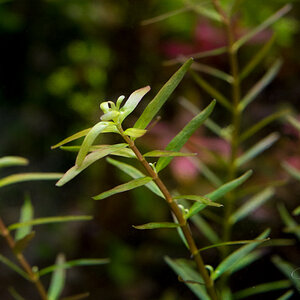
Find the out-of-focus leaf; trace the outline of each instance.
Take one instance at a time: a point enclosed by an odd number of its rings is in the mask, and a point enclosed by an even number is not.
[[[214,98],[222,105],[230,111],[232,110],[232,107],[228,99],[217,90],[205,80],[200,76],[193,71],[190,71],[191,74],[197,84],[202,88],[211,96]]]
[[[139,118],[136,122],[134,126],[134,128],[145,129],[147,126],[155,116],[160,109],[167,100],[171,94],[175,89],[178,85],[189,68],[193,61],[193,59],[189,59],[188,61],[184,63],[182,67],[175,73],[161,89],[151,102],[149,103]]]
[[[173,199],[183,199],[188,200],[195,201],[199,203],[204,204],[207,206],[222,207],[223,207],[223,205],[219,203],[213,202],[208,198],[203,196],[195,195],[177,195],[179,196],[174,196]]]
[[[198,154],[196,153],[191,153],[179,152],[163,150],[154,150],[149,152],[148,152],[143,155],[145,157],[179,157],[194,156]]]
[[[213,280],[216,280],[221,275],[225,272],[229,270],[241,259],[248,254],[256,247],[260,244],[266,239],[270,232],[270,230],[268,229],[258,236],[256,240],[262,240],[260,241],[254,242],[250,244],[243,246],[237,250],[232,253],[223,260],[214,271],[211,276]]]
[[[275,132],[269,135],[257,143],[248,150],[243,154],[236,160],[236,164],[238,167],[250,161],[255,157],[264,151],[272,146],[279,138],[279,134]]]
[[[131,190],[144,185],[148,183],[153,180],[151,177],[144,177],[142,178],[138,178],[124,184],[122,184],[113,188],[98,195],[93,197],[94,200],[101,200],[118,193]]]
[[[287,4],[279,10],[274,14],[267,19],[258,26],[250,31],[234,43],[233,48],[235,51],[239,49],[242,45],[248,41],[257,34],[265,29],[274,23],[283,16],[291,10],[292,6],[289,4]]]
[[[184,234],[183,233],[182,228],[179,226],[176,229],[179,236],[181,240],[188,250],[190,249],[189,246],[189,245],[186,239]],[[179,223],[175,215],[172,212],[172,217],[174,221],[174,223],[178,224],[179,225]]]
[[[13,287],[9,287],[8,290],[12,297],[16,300],[25,300],[25,298],[20,295]]]
[[[227,193],[236,188],[249,178],[253,172],[250,170],[238,178],[222,185],[214,191],[204,196],[214,201],[224,196]],[[206,207],[206,205],[199,203],[194,203],[190,209],[186,216],[187,219],[198,213],[200,211]]]
[[[33,219],[29,221],[19,223],[15,223],[8,226],[8,229],[9,231],[24,227],[39,225],[45,224],[56,223],[66,222],[81,221],[86,221],[91,220],[94,218],[91,216],[84,215],[82,216],[68,216],[54,217],[50,217]]]
[[[203,280],[199,274],[198,272],[191,268],[189,264],[184,261],[186,260],[180,259],[175,260],[165,256],[165,260],[169,266],[173,269],[173,271],[186,281],[190,280],[198,282],[203,282]],[[200,300],[209,300],[210,298],[207,294],[205,290],[204,286],[197,284],[186,283],[186,284]]]
[[[20,275],[27,280],[31,281],[31,280],[27,274],[26,272],[25,272],[14,263],[12,262],[4,256],[0,254],[0,262],[1,262],[11,269],[12,270],[19,274]]]
[[[29,161],[25,158],[16,156],[7,156],[0,158],[0,168],[4,167],[15,166],[21,166],[28,165]]]
[[[57,269],[61,268],[68,269],[73,267],[84,266],[93,266],[98,265],[107,264],[111,261],[109,259],[105,258],[98,259],[98,258],[93,259],[89,258],[85,258],[83,259],[79,259],[65,262],[59,265],[55,264],[42,269],[39,271],[39,275],[40,277],[57,270]]]
[[[242,99],[238,107],[240,111],[243,111],[262,91],[268,84],[272,81],[279,71],[282,64],[282,61],[278,58],[275,62],[269,69],[265,74],[248,92]]]
[[[215,105],[215,100],[201,112],[190,121],[172,140],[167,146],[164,150],[173,151],[179,151],[192,135],[199,127],[208,117],[212,112],[213,109]],[[172,158],[170,157],[161,157],[158,161],[156,167],[157,172],[161,171],[163,169],[171,162]]]
[[[231,5],[230,12],[230,16],[234,15],[235,13],[238,9],[244,0],[233,0],[233,1]]]
[[[65,139],[53,146],[51,146],[51,149],[54,149],[59,147],[65,144],[70,142],[87,135],[88,133],[92,128],[88,128],[86,129],[76,133]]]
[[[283,168],[293,177],[298,180],[300,180],[300,171],[289,164],[285,162],[283,162],[282,165]]]
[[[147,131],[147,130],[135,128],[129,128],[124,131],[124,134],[134,138],[138,138],[144,135]]]
[[[300,214],[300,206],[296,207],[293,211],[293,215],[297,216],[298,215]]]
[[[45,180],[56,180],[62,177],[63,174],[61,173],[20,173],[18,174],[10,175],[4,178],[0,179],[0,187],[3,187],[12,184],[20,182],[28,181]]]
[[[275,194],[275,190],[271,187],[267,187],[262,191],[249,199],[241,206],[230,216],[228,222],[232,223],[233,224],[248,216],[249,215],[268,200]]]
[[[84,299],[90,296],[90,293],[88,292],[84,293],[83,293],[67,297],[62,298],[61,300],[79,300]]]
[[[65,284],[65,280],[66,274],[65,269],[62,267],[65,262],[65,258],[64,254],[59,254],[56,259],[56,263],[55,263],[57,267],[55,270],[52,275],[48,293],[49,300],[58,300],[63,290]]]
[[[249,297],[253,295],[260,294],[273,291],[276,290],[290,288],[291,284],[289,280],[279,280],[281,281],[277,281],[265,283],[253,286],[249,288],[239,291],[234,294],[235,299],[243,299]]]
[[[19,254],[19,253],[23,252],[30,242],[34,237],[35,236],[35,232],[33,231],[27,234],[27,235],[20,239],[16,242],[13,250],[15,254]]]
[[[20,223],[32,220],[32,219],[34,215],[34,209],[33,207],[30,199],[28,195],[27,197],[26,195],[24,203],[21,208],[21,212],[19,220]],[[15,234],[15,238],[17,241],[23,238],[31,232],[31,226],[25,226],[17,229]]]
[[[64,175],[56,184],[56,186],[61,186],[65,184],[71,180],[92,164],[102,158],[114,152],[119,150],[124,149],[128,146],[127,145],[126,143],[120,143],[122,144],[108,145],[87,155],[84,159],[80,167],[76,165],[69,169]]]
[[[290,290],[288,291],[278,298],[275,300],[286,300],[290,299],[290,298],[294,293],[294,291],[292,290]]]
[[[141,100],[145,95],[147,93],[150,91],[150,86],[147,86],[145,87],[135,91],[130,95],[128,99],[120,110],[120,122],[121,122],[134,110]]]
[[[220,22],[221,20],[221,18],[219,14],[212,8],[214,7],[207,7],[203,4],[205,4],[205,2],[201,3],[195,3],[189,0],[188,0],[188,4],[192,7],[194,11],[200,15],[204,16],[214,21],[216,21]]]
[[[300,131],[300,123],[297,119],[292,116],[287,116],[287,118],[288,122],[292,125],[298,130]]]
[[[251,71],[255,69],[255,67],[259,65],[259,64],[268,53],[274,43],[275,39],[275,36],[274,33],[267,43],[266,42],[263,46],[254,56],[247,64],[241,72],[240,77],[241,80],[247,77],[251,72]]]
[[[127,174],[131,177],[135,179],[141,178],[145,176],[142,172],[130,165],[110,158],[107,158],[107,161],[111,164],[115,166],[119,169]],[[162,193],[153,181],[151,181],[144,186],[147,187],[147,188],[160,197],[162,197],[164,200],[164,197]]]
[[[137,229],[141,230],[150,229],[170,228],[176,228],[180,226],[179,224],[168,222],[152,222],[150,223],[149,223],[141,225],[136,225],[138,226],[133,225],[134,228]]]

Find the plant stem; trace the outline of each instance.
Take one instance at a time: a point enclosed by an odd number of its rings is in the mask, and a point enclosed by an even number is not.
[[[7,243],[11,249],[15,256],[18,261],[28,275],[31,280],[34,284],[42,300],[48,300],[47,292],[46,291],[43,285],[36,274],[32,271],[32,269],[30,265],[22,253],[15,253],[15,251],[14,251],[16,243],[9,231],[5,225],[1,217],[0,218],[0,232],[7,242]]]
[[[206,289],[208,294],[212,300],[217,300],[218,298],[214,286],[214,282],[210,277],[204,263],[202,258],[199,252],[186,219],[185,219],[181,210],[177,204],[173,199],[169,191],[156,172],[152,168],[135,145],[134,141],[124,134],[124,132],[121,126],[118,126],[118,129],[123,138],[135,154],[140,163],[142,164],[148,174],[152,177],[154,182],[163,194],[172,212],[175,216],[180,226],[184,236],[189,246],[189,250],[195,261],[197,268],[201,275],[204,281]]]

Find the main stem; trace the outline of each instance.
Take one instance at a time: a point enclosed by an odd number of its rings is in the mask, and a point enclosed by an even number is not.
[[[206,288],[208,294],[212,300],[218,300],[213,281],[210,277],[205,267],[205,265],[194,240],[189,226],[186,219],[184,217],[181,210],[177,204],[173,199],[169,191],[156,172],[152,168],[143,156],[135,145],[133,140],[124,134],[124,132],[120,125],[118,129],[123,138],[135,154],[137,158],[143,166],[148,174],[153,178],[153,180],[160,190],[164,196],[166,201],[169,205],[170,209],[175,216],[182,230],[184,236],[189,246],[190,252],[196,262],[197,268],[201,275],[204,281]]]
[[[30,279],[34,284],[42,300],[48,300],[47,292],[46,291],[43,285],[36,274],[32,271],[32,269],[30,265],[22,253],[15,253],[14,250],[16,244],[9,231],[5,225],[1,217],[0,218],[0,231],[3,237],[4,237],[12,251],[15,255],[16,258],[27,274]]]

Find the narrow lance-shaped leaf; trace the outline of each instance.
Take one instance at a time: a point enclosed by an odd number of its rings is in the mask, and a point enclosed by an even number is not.
[[[164,150],[173,151],[179,151],[184,145],[192,135],[199,127],[208,117],[212,112],[216,102],[215,101],[215,100],[201,112],[190,121],[172,140],[167,146]],[[161,157],[158,161],[156,167],[157,172],[161,171],[163,169],[171,162],[172,158],[170,157]]]
[[[287,118],[288,122],[292,125],[298,130],[300,131],[300,123],[297,119],[292,116],[287,116]]]
[[[67,261],[59,265],[55,264],[42,269],[39,271],[39,275],[40,277],[57,270],[57,269],[61,268],[68,269],[73,267],[84,266],[93,266],[98,265],[107,264],[111,261],[109,259],[105,258],[97,259],[99,258],[82,258],[84,259],[80,259],[69,261]]]
[[[104,192],[98,195],[93,197],[94,200],[101,200],[113,195],[119,193],[126,191],[131,190],[138,187],[142,186],[152,181],[152,178],[150,177],[144,177],[142,178],[138,178],[124,184],[119,185],[114,188]]]
[[[15,166],[23,166],[28,165],[29,161],[25,158],[16,156],[7,156],[0,158],[0,168],[4,167]]]
[[[215,280],[220,277],[223,273],[229,270],[236,263],[246,255],[249,253],[256,247],[266,239],[270,232],[270,230],[268,229],[258,236],[256,240],[262,240],[243,246],[237,250],[232,253],[223,260],[214,271],[212,275],[212,279]]]
[[[279,71],[282,64],[282,61],[278,58],[275,62],[269,69],[261,79],[252,87],[248,93],[244,96],[239,104],[238,108],[241,112],[242,111],[257,97],[268,84],[272,81]]]
[[[67,222],[76,221],[87,221],[92,219],[94,217],[90,216],[85,215],[81,216],[68,216],[54,217],[50,217],[33,219],[29,221],[19,223],[15,223],[8,226],[8,229],[9,231],[14,230],[20,228],[31,226],[46,224],[55,223]]]
[[[252,147],[242,155],[236,160],[236,164],[238,167],[253,159],[253,158],[257,156],[264,151],[272,146],[279,138],[279,134],[277,133],[272,133],[260,141]]]
[[[257,34],[265,29],[274,23],[283,16],[291,10],[292,6],[289,4],[287,4],[279,10],[274,14],[267,19],[258,26],[250,31],[241,38],[234,43],[233,48],[235,51],[239,49],[242,45],[248,41]]]
[[[3,187],[12,184],[27,181],[46,180],[56,180],[62,177],[63,174],[61,173],[20,173],[18,174],[10,175],[0,180],[0,187]]]
[[[48,293],[49,300],[58,300],[63,290],[65,284],[65,280],[66,274],[65,270],[62,266],[65,262],[65,257],[62,253],[57,256],[56,262],[57,268],[52,275]]]
[[[193,61],[192,59],[189,59],[168,81],[161,89],[151,102],[149,103],[145,109],[142,114],[136,122],[134,126],[134,128],[145,129],[147,126],[155,116],[160,109],[167,100],[171,94],[175,89],[178,85],[189,68]]]
[[[108,145],[87,155],[84,159],[80,167],[76,165],[69,169],[64,175],[56,184],[56,186],[61,186],[65,184],[71,180],[75,177],[92,164],[102,158],[116,151],[123,149],[127,147],[127,143],[123,143],[119,144],[113,145]]]
[[[145,157],[181,157],[194,156],[198,154],[196,153],[192,153],[180,152],[164,150],[155,150],[148,152],[142,155]]]
[[[251,169],[244,174],[238,178],[229,182],[225,184],[224,184],[214,191],[204,196],[214,201],[224,196],[227,193],[236,188],[244,182],[251,176],[252,172]],[[186,216],[186,220],[187,219],[198,213],[200,211],[206,207],[206,205],[204,204],[198,203],[194,203],[190,209]]]
[[[223,204],[213,202],[208,198],[203,196],[195,195],[177,195],[179,196],[174,196],[173,199],[183,199],[187,200],[196,201],[196,202],[204,204],[208,206],[221,207],[223,207]]]
[[[150,223],[149,223],[141,225],[134,225],[132,226],[136,229],[142,230],[151,229],[159,229],[172,228],[176,228],[180,226],[180,225],[175,223],[169,222],[152,222]]]
[[[28,195],[25,198],[24,204],[23,204],[21,208],[21,212],[19,221],[20,223],[25,222],[32,220],[32,219],[34,215],[34,209],[32,205],[31,201]],[[22,239],[23,238],[31,232],[31,226],[29,225],[30,226],[25,226],[18,229],[15,234],[15,239],[18,240]]]
[[[297,169],[286,162],[283,162],[282,165],[283,168],[293,177],[298,180],[300,180],[300,170]]]
[[[249,215],[273,196],[275,192],[274,188],[270,187],[268,187],[261,192],[253,196],[253,197],[246,201],[246,203],[239,207],[230,217],[228,221],[232,224],[233,224],[248,216]]]
[[[12,270],[19,274],[20,275],[27,280],[31,281],[31,280],[27,274],[26,272],[25,272],[19,267],[14,263],[12,262],[4,256],[0,254],[0,262],[1,262],[11,269]]]
[[[124,131],[124,134],[131,137],[136,138],[142,137],[147,131],[147,130],[135,128],[129,128]]]
[[[275,300],[287,300],[291,298],[292,295],[293,297],[294,291],[292,290],[290,290],[288,291],[278,298]]]

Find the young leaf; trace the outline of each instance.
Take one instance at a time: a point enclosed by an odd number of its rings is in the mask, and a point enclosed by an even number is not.
[[[150,91],[150,86],[147,86],[138,90],[137,90],[130,95],[128,99],[124,105],[120,110],[120,122],[122,122],[136,107],[144,96],[144,95]]]
[[[122,162],[120,162],[111,158],[106,158],[107,162],[113,165],[130,176],[131,177],[135,179],[141,178],[145,176],[142,172],[132,166]],[[155,183],[153,181],[149,181],[145,186],[146,187],[152,192],[158,196],[164,199],[165,199],[164,195],[162,193]]]
[[[212,275],[212,279],[215,280],[221,275],[225,272],[229,270],[241,259],[249,253],[256,247],[265,240],[268,235],[269,235],[270,231],[269,229],[268,229],[258,236],[256,240],[260,240],[262,241],[257,241],[247,245],[243,246],[237,250],[232,253],[223,260],[214,271]]]
[[[31,280],[27,274],[26,272],[25,272],[19,267],[14,263],[12,262],[4,256],[0,254],[0,262],[1,262],[11,269],[12,270],[19,274],[20,275],[27,280],[31,281]]]
[[[213,202],[208,198],[203,196],[195,195],[181,195],[177,196],[174,196],[173,199],[184,199],[198,202],[199,203],[203,204],[207,206],[222,207],[223,207],[223,205],[218,203]]]
[[[124,133],[126,135],[134,138],[138,138],[144,135],[147,131],[147,130],[135,128],[129,128],[125,130]]]
[[[215,105],[215,100],[201,112],[190,121],[172,140],[167,146],[164,150],[173,151],[179,151],[184,145],[192,135],[208,117],[211,113]],[[157,172],[161,171],[163,169],[171,162],[172,158],[170,157],[161,157],[158,161],[156,167]]]
[[[293,290],[290,290],[288,291],[278,298],[275,300],[286,300],[290,299],[291,296],[293,296],[294,292]]]
[[[35,232],[32,231],[22,238],[18,240],[15,244],[14,249],[13,248],[14,253],[18,255],[18,254],[23,252],[30,242],[34,237],[35,236]]]
[[[25,158],[16,156],[7,156],[0,158],[0,168],[4,167],[15,166],[21,166],[28,165],[29,161]]]
[[[42,269],[38,273],[40,277],[57,270],[57,269],[61,268],[68,269],[73,267],[82,266],[93,266],[98,265],[107,264],[111,261],[110,260],[106,258],[100,259],[83,258],[85,259],[79,259],[65,262],[59,265],[55,264]]]
[[[34,209],[33,207],[30,199],[29,196],[26,196],[25,199],[23,206],[21,208],[21,212],[19,222],[24,222],[32,220],[32,219],[34,215]],[[31,226],[25,226],[18,229],[17,230],[15,234],[15,237],[16,241],[17,241],[23,238],[31,232]]]
[[[233,213],[230,217],[228,221],[232,224],[234,224],[249,215],[268,200],[275,194],[275,192],[274,188],[270,187],[268,187],[248,200]]]
[[[224,184],[214,191],[204,196],[214,201],[224,196],[227,193],[239,186],[251,176],[252,172],[251,169],[244,174],[238,178],[229,182],[225,184]],[[198,203],[194,203],[190,209],[186,216],[186,220],[187,219],[198,213],[200,211],[206,207],[206,205],[204,204]]]
[[[175,228],[180,227],[180,225],[175,223],[167,222],[153,222],[145,224],[136,226],[134,225],[132,226],[136,229],[143,230],[148,229],[152,229],[169,228]]]
[[[187,282],[189,280],[197,282],[203,282],[203,280],[199,273],[192,269],[189,264],[184,261],[186,260],[180,259],[174,260],[166,256],[165,260],[169,266],[173,269],[173,271],[186,281],[186,284],[200,300],[210,300],[210,298],[207,294],[205,290],[204,286],[203,286],[199,284],[192,284]]]
[[[63,174],[61,173],[20,173],[18,174],[10,175],[4,178],[0,179],[0,187],[3,187],[12,184],[20,182],[28,181],[45,180],[56,180],[62,177]]]
[[[248,41],[257,34],[265,29],[274,23],[283,16],[291,10],[292,6],[289,4],[287,4],[279,10],[274,14],[267,19],[258,26],[250,31],[241,38],[234,43],[233,48],[235,51],[239,49],[242,45]]]
[[[287,118],[288,122],[292,125],[297,129],[300,131],[300,122],[295,118],[291,116],[287,116]]]
[[[63,265],[65,262],[65,257],[63,254],[59,254],[56,260],[56,264],[57,268],[52,275],[48,293],[49,300],[58,300],[61,294],[65,284],[65,280],[66,274],[64,267],[63,269]]]
[[[8,229],[9,231],[24,227],[39,225],[45,224],[56,223],[66,222],[79,221],[87,221],[92,219],[94,217],[90,216],[84,215],[82,216],[68,216],[54,217],[50,217],[33,219],[29,221],[19,223],[15,223],[8,226]]]
[[[194,156],[198,154],[196,153],[191,153],[179,152],[163,150],[154,150],[149,152],[148,152],[143,155],[145,157],[179,157]]]
[[[87,155],[84,159],[80,167],[76,165],[69,169],[64,175],[56,184],[56,186],[61,186],[65,184],[71,180],[80,173],[92,164],[98,160],[116,151],[123,149],[127,147],[127,143],[120,143],[122,144],[108,145],[105,147],[101,147],[100,149],[93,152]]]
[[[86,155],[89,151],[90,147],[101,132],[109,125],[108,122],[100,122],[93,126],[92,128],[85,137],[85,138],[78,153],[75,164],[79,167],[81,166]]]
[[[146,109],[144,110],[142,114],[136,122],[134,126],[134,128],[145,129],[147,126],[155,116],[160,109],[178,85],[189,68],[193,61],[193,59],[189,59],[188,61],[184,63],[182,67],[175,73],[161,89],[151,102],[147,105]]]
[[[102,193],[98,195],[93,197],[94,200],[101,200],[113,195],[119,193],[126,191],[131,190],[144,185],[152,181],[152,178],[150,177],[144,177],[142,178],[138,178],[124,184],[122,184]]]
[[[282,165],[283,168],[293,177],[298,180],[300,180],[300,170],[297,169],[289,164],[285,162],[283,162]]]
[[[239,104],[239,110],[242,111],[257,97],[268,84],[272,81],[279,71],[282,64],[282,61],[278,58],[275,62],[269,69],[265,74],[248,92],[243,98]]]

